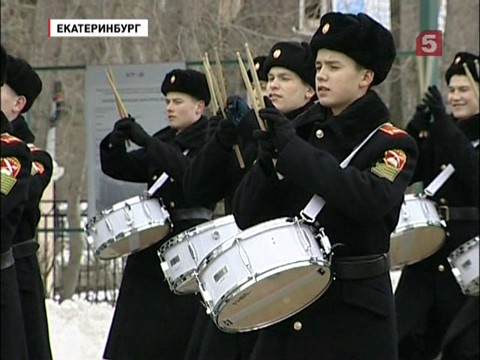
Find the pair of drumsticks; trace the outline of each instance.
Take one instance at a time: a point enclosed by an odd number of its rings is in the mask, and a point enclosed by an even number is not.
[[[112,70],[110,66],[107,66],[106,75],[114,96],[118,111],[121,118],[125,118],[129,116],[129,115],[121,98],[117,88],[115,78]],[[130,142],[127,138],[126,143],[128,147],[130,143]]]
[[[217,76],[219,83],[217,83],[216,79],[213,75],[212,68],[209,59],[208,53],[205,53],[203,57],[203,65],[207,80],[207,82],[211,96],[214,114],[219,108],[223,118],[226,118],[225,110],[224,109],[227,103],[227,96],[224,78],[220,58],[217,47],[214,47],[215,59],[215,65]],[[240,149],[237,143],[232,146],[239,164],[240,168],[245,168],[244,160]]]

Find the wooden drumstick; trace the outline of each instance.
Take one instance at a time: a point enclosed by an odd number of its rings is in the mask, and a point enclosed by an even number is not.
[[[250,51],[248,43],[245,43],[246,55],[247,53],[247,59],[252,76],[253,80],[254,88],[256,93],[260,108],[265,108],[265,103],[263,97],[261,88],[256,68],[253,59],[252,55]]]
[[[210,91],[212,100],[214,102],[216,109],[220,109],[223,118],[226,118],[225,110],[224,110],[223,106],[219,106],[217,99],[217,96],[222,96],[216,93],[218,89],[215,89],[215,83],[212,74],[211,68],[209,65],[208,55],[206,53],[203,59],[203,63],[207,79],[207,83]],[[238,144],[234,144],[233,147],[237,160],[241,169],[245,168],[245,163],[240,149]]]
[[[221,103],[225,104],[224,105],[225,107],[227,100],[227,95],[224,77],[223,74],[222,64],[220,58],[219,52],[217,47],[214,47],[215,60],[217,73],[217,77],[219,84],[220,93],[222,98],[221,99]]]
[[[246,69],[240,54],[239,52],[236,52],[237,59],[240,69],[241,74],[249,97],[251,101],[259,126],[262,131],[267,131],[266,125],[259,115],[259,106],[256,100],[255,95],[250,84],[250,83]]]
[[[125,118],[128,117],[128,113],[122,101],[119,93],[116,87],[115,79],[113,73],[113,72],[110,66],[107,67],[106,75],[114,96],[118,111],[121,118]],[[128,138],[126,141],[126,145],[128,146],[132,145],[131,144]]]
[[[471,84],[473,92],[474,92],[476,98],[480,97],[479,96],[479,92],[478,85],[472,75],[469,68],[468,69],[467,63],[464,62],[463,65],[464,70]]]
[[[113,92],[114,96],[120,116],[123,118],[128,116],[128,113],[122,101],[119,93],[117,89],[115,79],[113,73],[109,65],[106,73],[109,83]]]
[[[219,105],[216,94],[213,84],[213,81],[210,69],[208,67],[206,58],[205,55],[202,59],[205,73],[210,94],[213,107],[212,112],[215,113],[219,110],[221,111],[223,117],[225,117],[224,110]]]
[[[210,72],[214,91],[215,91],[219,106],[222,110],[226,105],[226,97],[224,100],[221,93],[219,89],[219,86],[215,77],[209,60],[208,53],[205,53],[205,59],[208,70]]]

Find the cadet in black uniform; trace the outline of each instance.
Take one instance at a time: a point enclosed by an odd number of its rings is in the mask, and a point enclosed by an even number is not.
[[[121,119],[115,124],[114,130],[103,139],[100,145],[101,165],[104,173],[116,179],[134,182],[144,182],[150,187],[164,171],[169,175],[169,179],[153,196],[161,197],[170,214],[174,226],[171,237],[211,218],[213,208],[191,208],[183,197],[182,179],[185,171],[206,140],[207,120],[203,115],[204,109],[211,99],[204,74],[194,70],[183,70],[177,69],[168,73],[162,84],[162,92],[166,97],[168,118],[170,126],[161,130],[152,136],[148,135],[132,117]],[[128,257],[113,320],[104,355],[105,359],[122,360],[182,359],[192,332],[193,325],[192,321],[200,306],[199,299],[193,295],[179,296],[170,291],[164,276],[157,253],[160,242]],[[124,144],[128,138],[143,148],[127,152]],[[182,154],[187,149],[188,155]]]
[[[257,144],[251,133],[259,127],[252,109],[242,117],[238,115],[239,111],[227,104],[228,119],[221,119],[216,131],[185,173],[184,181],[185,195],[187,200],[200,205],[204,202],[215,202],[225,198],[226,213],[230,213],[231,196],[245,173],[251,166],[256,156]],[[260,80],[267,80],[265,91],[290,120],[313,105],[315,77],[314,61],[308,45],[295,42],[279,42],[273,46],[267,57],[255,57],[254,62]],[[247,359],[251,350],[256,333],[233,335],[226,334],[217,329],[212,320],[205,314],[205,310],[201,309],[202,314],[198,314],[196,328],[204,330],[192,338],[187,359]],[[238,141],[239,136],[240,142],[246,165],[245,169],[241,169],[231,147]],[[237,106],[243,106],[237,103],[243,101],[236,98]],[[237,121],[237,127],[233,124]]]
[[[43,283],[36,253],[38,246],[36,239],[36,229],[41,216],[39,206],[44,191],[50,181],[53,169],[52,159],[48,153],[33,145],[35,138],[22,115],[30,109],[42,89],[42,82],[38,75],[25,60],[9,56],[6,85],[10,90],[2,101],[2,110],[12,122],[12,134],[16,136],[27,143],[31,151],[32,161],[31,177],[28,195],[28,201],[25,206],[20,223],[15,234],[13,248],[27,341],[28,351],[30,359],[46,360],[52,358],[50,345]]]
[[[276,148],[278,159],[275,170],[285,177],[281,179],[273,172],[266,173],[258,161],[243,179],[236,192],[234,200],[234,215],[240,228],[244,229],[269,219],[297,216],[315,194],[323,198],[325,205],[316,218],[317,223],[325,229],[334,250],[331,268],[336,277],[323,295],[307,308],[285,320],[260,331],[251,359],[264,360],[322,359],[397,360],[394,300],[389,274],[388,256],[390,234],[396,226],[404,194],[416,164],[417,148],[414,140],[403,131],[389,124],[389,111],[371,86],[380,84],[388,74],[396,54],[392,34],[380,24],[365,14],[326,13],[321,19],[319,28],[311,39],[310,46],[316,58],[316,91],[319,102],[291,122],[276,109],[268,108],[260,111],[261,117],[266,120],[270,136],[259,142],[259,146],[268,141]],[[343,170],[339,164],[369,135],[374,134]]]
[[[26,339],[19,293],[15,262],[12,249],[13,240],[21,219],[22,212],[28,198],[28,189],[32,164],[30,152],[27,146],[24,142],[10,134],[11,128],[9,121],[3,112],[0,112],[1,152],[1,210],[0,214],[1,220],[0,232],[1,272],[1,327],[0,331],[1,335],[0,358],[11,360],[27,360],[28,356]],[[7,65],[7,53],[1,44],[1,93],[2,107],[11,89],[4,85]]]
[[[451,115],[447,115],[440,93],[436,87],[430,87],[425,95],[424,103],[417,107],[417,112],[407,126],[407,131],[416,138],[420,149],[420,156],[413,181],[422,181],[426,187],[449,163],[454,166],[455,172],[437,192],[433,198],[440,207],[441,214],[447,224],[447,238],[443,247],[431,256],[413,265],[404,268],[395,294],[397,311],[399,355],[401,359],[412,360],[419,359],[426,360],[435,358],[439,352],[444,352],[444,359],[478,359],[478,297],[471,300],[474,304],[466,308],[471,314],[460,328],[451,329],[445,342],[447,347],[442,350],[442,342],[449,326],[467,300],[467,296],[463,295],[450,269],[447,257],[456,248],[479,234],[479,146],[479,101],[462,65],[466,63],[478,88],[479,74],[474,62],[479,57],[469,53],[461,52],[456,55],[445,76],[449,91],[447,98],[452,111]],[[468,340],[465,333],[469,326],[477,333]]]

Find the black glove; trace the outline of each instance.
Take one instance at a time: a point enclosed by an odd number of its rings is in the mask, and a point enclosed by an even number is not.
[[[130,130],[131,126],[135,121],[135,119],[131,117],[127,117],[119,120],[115,123],[113,132],[111,133],[110,138],[110,143],[114,145],[120,145],[124,144],[127,139],[129,139],[130,135]]]
[[[430,121],[431,115],[426,105],[422,103],[416,106],[416,110],[412,118],[407,125],[407,131],[411,134],[416,136],[423,131],[428,131],[430,127],[431,123]]]
[[[244,99],[239,96],[231,96],[227,98],[227,102],[226,106],[225,111],[227,117],[234,125],[238,127],[242,119],[250,110],[250,108]]]
[[[268,130],[272,132],[274,137],[274,141],[276,148],[279,152],[282,151],[286,144],[293,138],[295,134],[295,130],[292,125],[289,119],[284,116],[280,111],[274,108],[266,108],[264,109],[260,109],[259,114],[261,118],[267,122]]]
[[[133,122],[130,127],[130,139],[136,144],[142,147],[146,147],[148,143],[152,138],[143,128],[142,126],[135,122]]]
[[[448,116],[446,112],[442,97],[438,89],[435,85],[428,87],[428,91],[426,92],[423,100],[426,105],[433,116],[435,122],[441,122],[445,121]]]
[[[253,134],[258,143],[257,152],[257,162],[267,176],[272,175],[275,171],[273,160],[276,156],[276,151],[272,133],[259,130],[255,130]]]
[[[227,149],[231,149],[233,145],[238,142],[236,129],[234,124],[230,120],[226,119],[221,119],[216,130],[215,135],[217,140],[221,145]]]

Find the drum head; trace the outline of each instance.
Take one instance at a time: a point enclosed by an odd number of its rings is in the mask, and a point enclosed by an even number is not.
[[[144,229],[135,229],[130,231],[115,241],[108,241],[100,246],[96,253],[98,257],[105,260],[112,259],[122,256],[129,255],[149,247],[162,239],[169,233],[170,229],[169,223],[165,223],[157,226]]]
[[[244,332],[263,328],[279,322],[299,312],[320,297],[327,289],[331,281],[331,276],[329,267],[316,264],[309,264],[308,266],[292,267],[285,269],[277,269],[273,273],[261,275],[248,283],[243,285],[227,297],[223,304],[220,304],[215,322],[220,329],[227,332]]]
[[[443,228],[439,226],[424,226],[410,229],[398,234],[392,235],[390,242],[390,251],[389,251],[391,266],[391,270],[398,270],[405,266],[413,264],[418,262],[433,254],[441,248],[445,241],[445,232]]]

